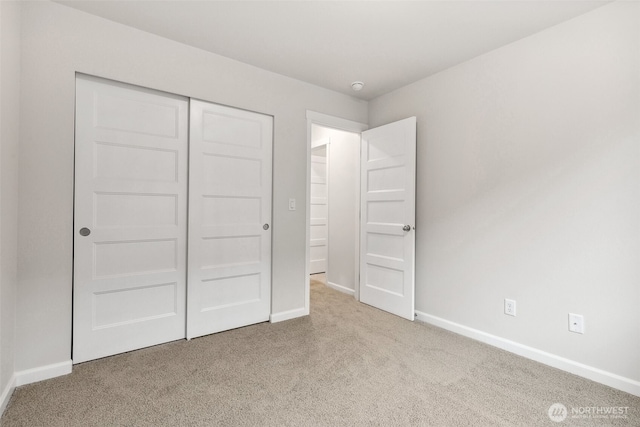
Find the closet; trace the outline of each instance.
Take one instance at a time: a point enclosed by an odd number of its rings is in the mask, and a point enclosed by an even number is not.
[[[270,313],[272,162],[273,117],[83,75],[76,75],[73,334],[73,362],[77,363],[183,338],[191,338],[269,320]]]

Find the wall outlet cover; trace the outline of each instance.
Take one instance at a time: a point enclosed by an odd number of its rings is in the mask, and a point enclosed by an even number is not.
[[[577,333],[584,334],[584,316],[579,314],[569,313],[569,331]]]
[[[506,299],[504,301],[504,313],[511,316],[516,316],[516,300]]]

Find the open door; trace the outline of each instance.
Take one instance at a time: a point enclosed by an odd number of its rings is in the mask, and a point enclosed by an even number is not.
[[[414,320],[415,268],[415,182],[416,148],[416,117],[403,120],[362,132],[361,166],[360,281],[360,301],[410,320]]]

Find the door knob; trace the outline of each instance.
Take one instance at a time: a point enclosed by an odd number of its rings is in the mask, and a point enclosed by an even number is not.
[[[410,225],[406,225],[403,227],[403,231],[407,231],[407,232],[411,230],[411,226]]]
[[[269,228],[269,224],[264,224],[263,227],[264,230],[268,230]]]
[[[80,235],[85,237],[89,235],[90,235],[91,231],[89,228],[84,227],[80,229],[79,232]]]

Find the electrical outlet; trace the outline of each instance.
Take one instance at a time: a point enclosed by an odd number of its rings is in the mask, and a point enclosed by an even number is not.
[[[577,333],[584,334],[584,319],[583,315],[569,313],[569,331]]]
[[[516,315],[516,300],[506,299],[504,301],[504,313],[515,317]]]

